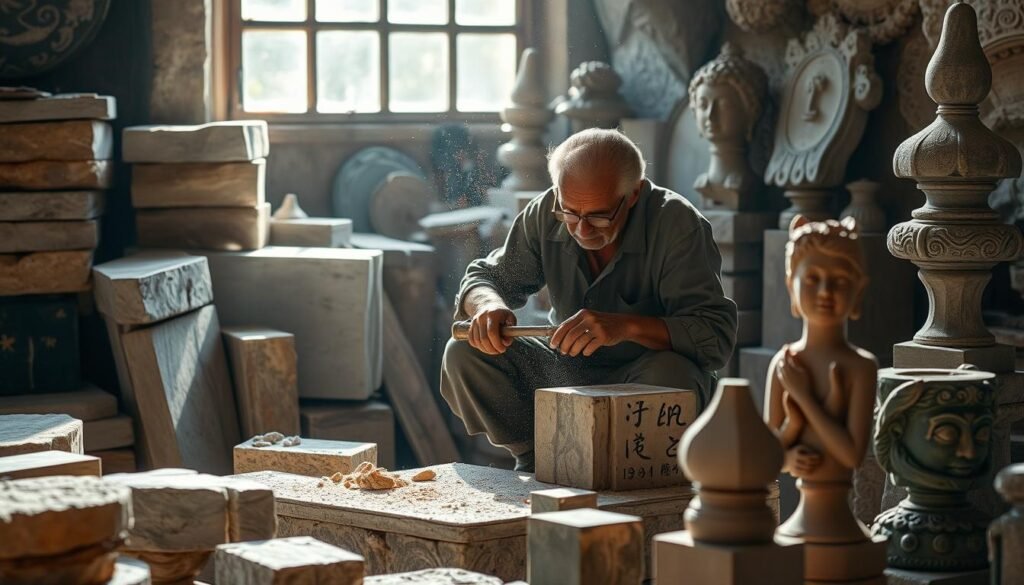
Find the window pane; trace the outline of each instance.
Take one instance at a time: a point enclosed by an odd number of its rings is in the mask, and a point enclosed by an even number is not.
[[[449,18],[448,13],[448,0],[388,0],[388,20],[393,23],[412,24],[446,24]]]
[[[317,33],[317,57],[318,111],[329,113],[380,112],[380,56],[379,33],[372,31],[329,31]]]
[[[276,112],[299,113],[307,111],[306,62],[306,33],[302,31],[267,31],[245,30],[242,36],[243,100],[244,109],[249,112]]]
[[[513,88],[516,72],[516,37],[512,34],[467,34],[458,34],[456,41],[457,47],[457,95],[456,106],[459,111],[497,111],[503,107],[508,100]]]
[[[460,25],[481,26],[511,26],[516,24],[516,0],[456,0],[455,17],[456,23]]]
[[[389,109],[395,112],[442,112],[449,110],[448,81],[448,41],[446,33],[392,33],[389,39]]]
[[[316,0],[316,19],[321,22],[377,22],[379,18],[379,0]]]
[[[296,22],[305,21],[307,17],[306,10],[306,0],[241,0],[242,20],[269,21]]]

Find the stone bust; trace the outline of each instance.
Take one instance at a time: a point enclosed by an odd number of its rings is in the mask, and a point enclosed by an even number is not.
[[[689,106],[694,113],[699,133],[710,142],[711,161],[707,172],[699,176],[693,187],[712,205],[719,204],[735,210],[746,210],[753,208],[755,191],[762,185],[760,178],[753,173],[747,159],[747,148],[763,109],[762,104],[766,96],[767,78],[761,68],[745,58],[741,49],[730,43],[726,43],[718,57],[701,67],[694,76],[689,87]]]

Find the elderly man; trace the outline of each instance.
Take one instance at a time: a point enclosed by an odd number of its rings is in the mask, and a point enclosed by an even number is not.
[[[504,446],[517,458],[516,470],[533,470],[533,410],[535,389],[544,387],[624,383],[648,384],[697,390],[706,404],[714,379],[714,371],[726,364],[735,343],[736,305],[723,294],[720,278],[721,257],[706,219],[683,197],[646,180],[643,156],[630,140],[617,131],[593,129],[574,134],[549,154],[549,171],[554,187],[532,200],[515,219],[504,246],[469,264],[456,301],[457,319],[472,319],[468,343],[449,341],[443,358],[441,393],[472,434],[486,433],[492,444]],[[546,284],[552,304],[552,323],[560,323],[551,339],[503,337],[500,327],[517,323],[513,311]]]

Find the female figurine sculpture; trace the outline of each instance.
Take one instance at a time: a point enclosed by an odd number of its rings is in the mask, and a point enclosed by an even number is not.
[[[739,47],[726,42],[719,56],[698,69],[689,86],[690,107],[694,113],[699,133],[711,143],[710,148],[711,161],[708,170],[697,178],[694,188],[708,200],[735,210],[748,210],[753,208],[755,191],[762,185],[760,178],[753,173],[747,160],[747,145],[752,139],[754,130],[762,111],[762,102],[766,94],[767,78],[761,68],[745,58]]]
[[[859,307],[868,279],[854,220],[811,222],[799,214],[792,220],[786,252],[786,281],[794,314],[804,319],[803,335],[799,340],[782,348],[770,363],[767,383],[766,418],[770,426],[778,430],[786,456],[783,470],[798,478],[801,500],[794,514],[777,530],[777,535],[799,538],[807,544],[807,580],[821,578],[811,544],[849,546],[873,559],[876,552],[884,557],[884,543],[876,547],[862,523],[855,518],[847,502],[854,469],[859,466],[870,443],[878,361],[871,353],[850,344],[846,338],[846,320],[859,317]],[[845,570],[825,566],[822,571]],[[839,580],[843,575],[828,574]]]

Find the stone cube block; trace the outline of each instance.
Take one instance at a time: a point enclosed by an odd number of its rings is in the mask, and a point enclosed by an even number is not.
[[[63,414],[14,414],[12,415],[0,415],[0,457],[51,450],[58,450],[78,454],[83,454],[83,422]]]
[[[364,561],[362,556],[309,537],[287,538],[221,545],[217,547],[215,560],[216,564],[216,582],[244,585],[316,585],[329,582],[334,585],[362,585],[364,574]]]
[[[643,548],[643,522],[640,517],[590,509],[580,509],[531,515],[528,527],[528,582],[532,585],[640,585],[644,577]]]
[[[279,443],[266,447],[254,447],[252,438],[234,448],[234,473],[238,474],[259,471],[275,471],[315,477],[329,476],[337,472],[348,474],[363,462],[377,463],[377,445],[373,443],[365,443],[303,438],[299,445],[286,447]]]
[[[593,491],[571,488],[556,488],[554,489],[535,491],[530,493],[531,512],[535,514],[585,508],[597,508],[597,493]]]
[[[740,546],[731,546],[696,543],[687,530],[660,534],[654,537],[652,556],[654,582],[684,585],[743,585],[755,583],[759,585],[803,585],[803,546],[799,543],[775,543]]]

